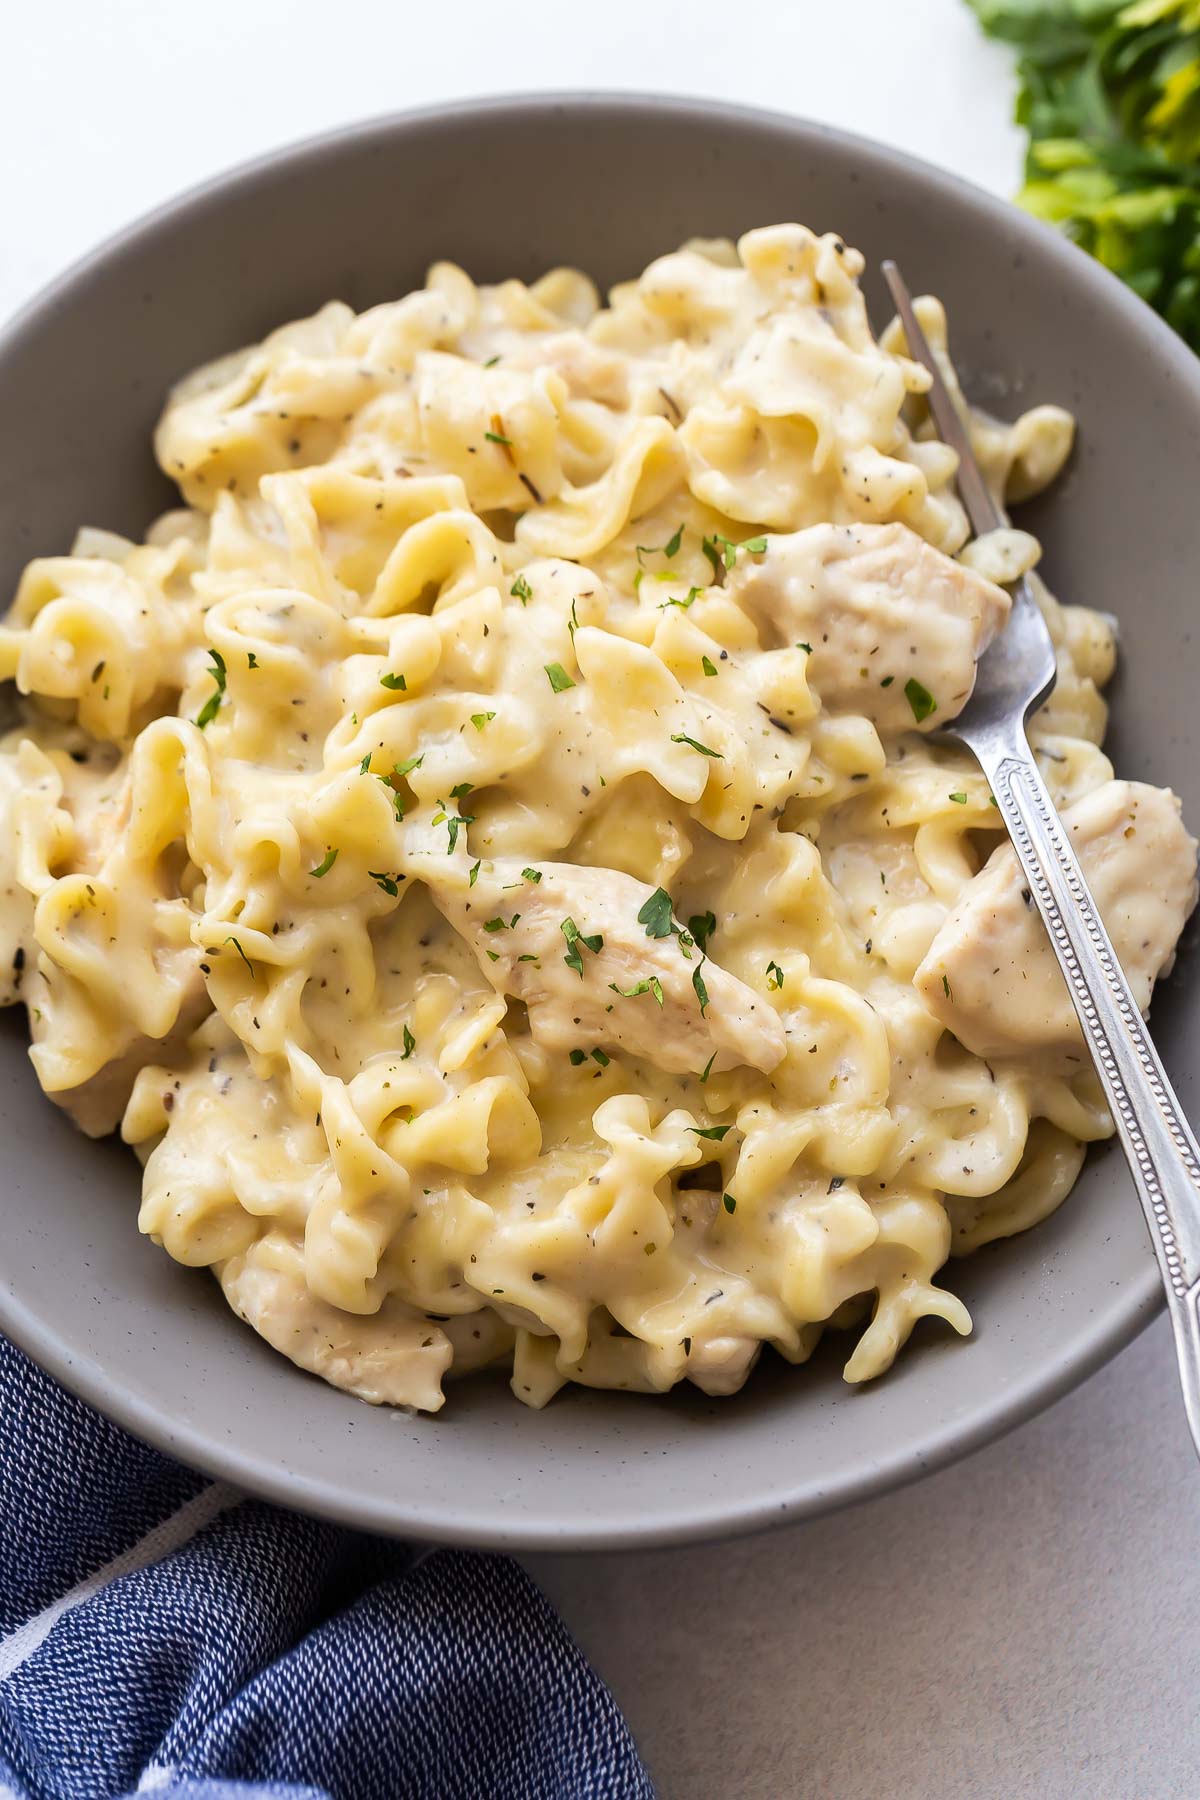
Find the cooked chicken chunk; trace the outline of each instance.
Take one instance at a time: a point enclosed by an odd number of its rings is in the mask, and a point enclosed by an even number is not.
[[[1069,1071],[1087,1056],[1073,1005],[1011,846],[997,850],[967,887],[939,931],[913,979],[926,1004],[968,1050],[986,1059],[1030,1053],[1045,1067]],[[1063,819],[1139,1008],[1147,1009],[1155,979],[1170,966],[1179,936],[1196,900],[1197,845],[1182,822],[1179,801],[1170,791],[1114,779],[1065,809]]]
[[[289,1246],[283,1246],[277,1260],[269,1243],[260,1243],[218,1267],[218,1277],[230,1306],[277,1350],[331,1384],[374,1404],[413,1406],[434,1412],[442,1406],[441,1380],[452,1359],[452,1344],[438,1326],[401,1310],[398,1302],[386,1301],[378,1314],[363,1316],[347,1312],[311,1295],[300,1272],[277,1265],[296,1256]]]
[[[885,735],[917,728],[931,730],[956,716],[973,690],[976,661],[1008,617],[1010,601],[1004,590],[932,547],[903,524],[823,525],[769,538],[764,556],[740,557],[725,586],[758,625],[768,645],[800,643],[810,648],[809,681],[829,711],[864,715]]]
[[[536,1041],[553,1050],[617,1048],[673,1073],[700,1072],[712,1057],[719,1071],[745,1064],[769,1073],[785,1055],[785,1035],[779,1017],[766,1000],[681,939],[662,900],[658,918],[638,919],[656,891],[615,870],[558,863],[539,863],[532,881],[519,863],[498,861],[482,866],[473,889],[435,892],[435,898],[475,949],[483,969],[498,989],[525,1001]]]

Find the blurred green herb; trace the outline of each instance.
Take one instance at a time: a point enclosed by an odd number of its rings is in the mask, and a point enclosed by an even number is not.
[[[226,690],[227,670],[225,660],[220,652],[210,648],[208,652],[213,667],[209,672],[216,685],[214,693],[209,696],[196,717],[195,723],[202,731],[215,718],[221,706]],[[104,664],[99,664],[93,679],[98,675]],[[107,698],[108,691],[106,687],[104,697]]]
[[[986,32],[1016,48],[1020,86],[1015,118],[1029,133],[1024,185],[1018,199],[1027,210],[1055,224],[1117,274],[1171,324],[1194,349],[1200,350],[1200,0],[979,0],[968,0]]]

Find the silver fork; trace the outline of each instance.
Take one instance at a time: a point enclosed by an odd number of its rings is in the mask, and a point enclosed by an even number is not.
[[[972,751],[987,777],[1067,983],[1122,1143],[1146,1218],[1167,1296],[1188,1420],[1194,1444],[1200,1453],[1200,1151],[1134,1000],[1068,838],[1034,760],[1024,728],[1031,713],[1048,698],[1056,683],[1056,658],[1049,632],[1027,579],[1012,584],[1013,605],[1007,626],[979,660],[975,688],[963,711],[944,730]],[[965,428],[940,373],[895,263],[881,265],[913,357],[925,366],[933,380],[927,399],[938,434],[958,455],[957,485],[974,532],[979,535],[1006,524],[982,477]]]

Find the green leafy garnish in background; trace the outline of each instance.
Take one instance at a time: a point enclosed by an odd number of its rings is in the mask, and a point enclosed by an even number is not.
[[[1063,228],[1069,236],[1119,275],[1195,348],[1200,351],[1200,0],[968,0],[987,33],[1017,47],[1020,88],[1015,117],[1029,132],[1024,186],[1018,200],[1028,211]]]

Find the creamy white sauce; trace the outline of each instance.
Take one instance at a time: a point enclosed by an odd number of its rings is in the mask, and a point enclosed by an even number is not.
[[[99,532],[27,569],[0,639],[0,669],[24,694],[22,723],[0,743],[0,998],[28,1006],[39,1078],[87,1130],[121,1129],[146,1163],[140,1226],[183,1262],[214,1267],[235,1310],[301,1365],[375,1402],[437,1408],[444,1374],[504,1360],[520,1400],[541,1405],[564,1381],[657,1392],[685,1378],[716,1394],[739,1387],[765,1343],[802,1362],[828,1324],[860,1330],[847,1377],[877,1375],[926,1314],[968,1330],[966,1309],[935,1280],[947,1255],[1031,1223],[1068,1191],[1087,1141],[1110,1131],[978,769],[928,736],[961,706],[1008,600],[995,584],[1036,561],[1036,541],[1007,529],[970,549],[951,457],[923,419],[924,376],[892,331],[873,341],[857,282],[862,259],[839,240],[783,225],[664,256],[603,306],[577,272],[483,289],[443,263],[420,292],[357,316],[339,302],[190,378],[169,399],[155,447],[184,501],[137,546]],[[1033,733],[1142,1002],[1170,954],[1193,896],[1195,852],[1169,796],[1114,782],[1101,750],[1112,627],[1039,591],[1060,658],[1059,688]],[[998,499],[1022,497],[1051,480],[1071,446],[1070,417],[1040,406],[1009,426],[971,414],[975,444]],[[941,309],[922,302],[927,331],[945,355]]]

